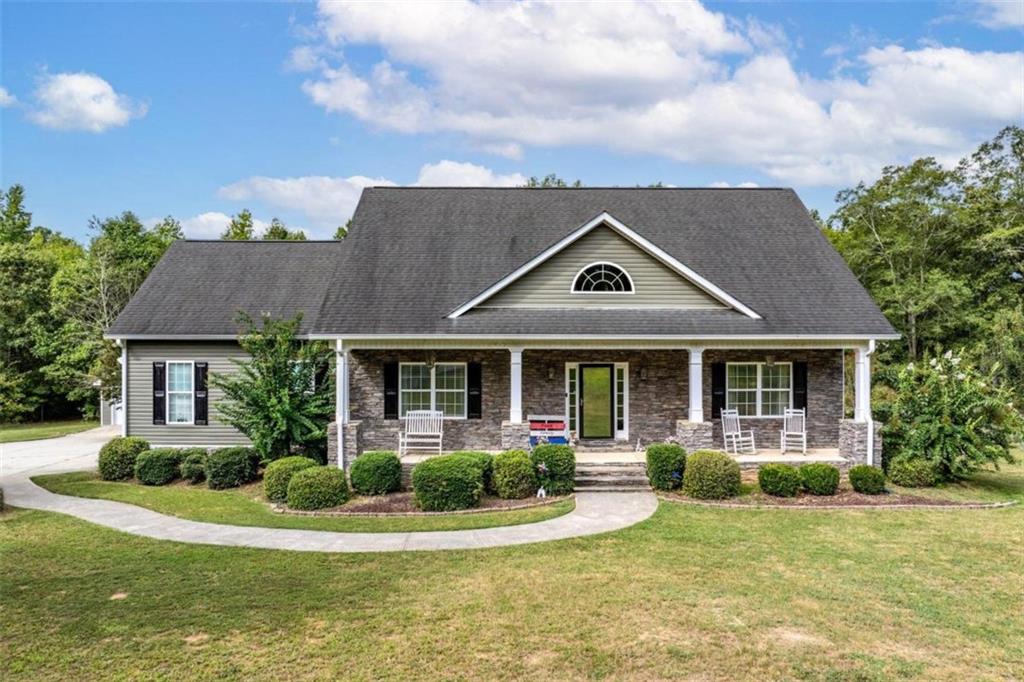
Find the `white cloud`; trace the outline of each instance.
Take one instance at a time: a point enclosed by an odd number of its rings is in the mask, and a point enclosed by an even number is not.
[[[748,181],[742,182],[734,185],[726,181],[718,181],[710,183],[709,187],[714,188],[755,188],[759,187],[759,183]]]
[[[727,18],[696,3],[663,3],[640,1],[629,3],[494,3],[459,2],[374,5],[326,1],[319,5],[320,49],[325,62],[301,86],[313,102],[328,111],[349,114],[376,127],[408,133],[451,132],[463,134],[476,148],[518,159],[526,146],[594,145],[631,153],[648,153],[688,162],[746,166],[787,182],[814,184],[846,183],[875,176],[882,166],[925,154],[955,158],[1002,126],[1021,119],[1023,53],[974,52],[941,46],[864,48],[844,55],[844,67],[826,80],[799,73],[786,53],[788,40],[776,26]],[[344,61],[342,48],[355,44],[376,46],[386,57],[365,71]]]
[[[444,160],[434,164],[427,164],[421,167],[418,178],[415,184],[421,186],[463,186],[514,187],[526,184],[528,178],[520,173],[500,175],[485,167],[469,163]]]
[[[236,201],[259,201],[269,206],[303,213],[318,228],[333,230],[338,225],[343,224],[352,214],[364,187],[396,184],[386,179],[354,176],[348,178],[324,176],[309,176],[286,178],[276,178],[261,176],[253,176],[220,188],[218,194],[221,198]]]
[[[124,126],[133,118],[145,116],[147,106],[124,95],[118,94],[108,82],[93,73],[72,73],[44,74],[35,92],[36,106],[29,114],[30,119],[44,127],[62,130],[82,130],[95,133],[99,133],[113,127]]]
[[[220,211],[210,211],[201,213],[179,221],[186,238],[195,239],[219,239],[233,217]],[[269,221],[253,218],[254,230],[257,236],[270,225]],[[161,218],[148,218],[142,222],[147,228],[151,228],[161,222]],[[306,230],[289,225],[289,229],[295,229]]]
[[[1024,28],[1024,3],[1020,0],[977,0],[977,8],[975,14],[975,20],[982,25],[992,29]]]
[[[5,108],[13,105],[17,103],[17,98],[6,90],[6,88],[0,87],[0,108]]]

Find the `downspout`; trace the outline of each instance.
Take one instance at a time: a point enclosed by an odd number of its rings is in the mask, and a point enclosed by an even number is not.
[[[871,405],[871,357],[876,348],[876,339],[869,339],[867,355],[867,367],[868,369],[865,389],[867,393],[868,401],[866,416],[867,428],[867,463],[870,467],[874,465],[874,429]]]

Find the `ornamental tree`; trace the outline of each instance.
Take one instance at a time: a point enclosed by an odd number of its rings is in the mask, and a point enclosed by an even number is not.
[[[1001,461],[1014,462],[1009,449],[1024,436],[1024,418],[1012,400],[1012,394],[1006,387],[995,384],[990,377],[983,375],[951,351],[925,361],[907,364],[896,375],[892,417],[885,428],[883,442],[892,458],[929,460],[944,481],[960,480],[988,464],[997,467]]]

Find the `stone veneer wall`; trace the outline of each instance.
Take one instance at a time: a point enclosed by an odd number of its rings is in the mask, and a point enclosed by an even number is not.
[[[745,362],[764,361],[769,354],[778,362],[804,361],[808,363],[808,403],[807,410],[808,448],[835,448],[839,446],[839,423],[843,416],[843,364],[841,350],[706,350],[703,355],[703,409],[706,420],[711,418],[711,365],[715,362]],[[742,427],[755,431],[755,441],[758,448],[779,449],[779,435],[782,425],[782,418],[742,418]],[[720,419],[713,419],[713,436],[714,448],[724,448]]]
[[[440,350],[432,353],[436,362],[480,362],[482,366],[482,419],[449,419],[444,422],[443,446],[445,450],[471,449],[498,450],[501,444],[501,422],[508,419],[510,396],[510,356],[507,350]],[[395,351],[355,350],[350,353],[350,420],[360,421],[359,438],[360,452],[367,450],[397,450],[400,420],[384,419],[384,390],[383,367],[386,362],[424,362],[432,352],[411,350]]]
[[[858,422],[851,419],[843,419],[839,424],[839,446],[840,454],[855,464],[867,464],[867,436],[868,430],[866,422]],[[882,468],[882,437],[881,433],[882,425],[880,421],[874,421],[874,440],[873,444],[874,456],[872,464],[877,467]]]
[[[645,444],[664,441],[676,435],[676,421],[687,414],[689,352],[685,350],[545,350],[524,350],[523,359],[523,400],[524,418],[529,414],[565,414],[565,363],[629,363],[628,389],[629,393],[629,440],[634,444],[638,438]],[[641,370],[646,370],[646,379],[641,379]]]
[[[723,446],[719,420],[690,425],[687,421],[689,353],[685,350],[526,350],[523,354],[523,418],[530,414],[563,414],[565,409],[565,362],[629,362],[629,431],[631,443],[640,438],[643,444],[675,439],[688,448]],[[482,366],[482,420],[445,420],[444,450],[469,449],[495,450],[524,446],[526,426],[508,424],[510,396],[510,358],[508,350],[441,350],[432,353],[437,362],[480,362]],[[711,363],[721,361],[762,361],[770,354],[778,361],[808,361],[808,447],[839,447],[839,424],[842,417],[842,356],[839,350],[708,350],[703,353],[704,413],[708,420],[711,414]],[[363,450],[396,450],[400,421],[383,419],[383,364],[388,361],[423,362],[431,352],[424,350],[355,350],[350,353],[350,419],[345,457],[347,462]],[[758,448],[777,448],[781,418],[745,419],[745,425],[755,430]],[[329,458],[337,462],[336,442],[333,455],[329,444]],[[647,379],[639,378],[645,369]]]

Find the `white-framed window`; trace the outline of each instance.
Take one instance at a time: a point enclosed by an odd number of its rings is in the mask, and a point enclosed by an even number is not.
[[[622,267],[610,262],[596,262],[583,267],[574,278],[570,292],[578,294],[630,294],[634,293],[633,281],[628,273]]]
[[[770,365],[763,362],[745,362],[741,363],[726,363],[726,408],[737,410],[739,415],[745,417],[782,417],[786,408],[792,407],[792,363],[784,362],[777,362]]]
[[[399,363],[399,416],[404,417],[409,410],[440,410],[445,418],[466,419],[467,401],[467,363],[436,363],[431,367],[424,363]]]
[[[168,361],[166,376],[166,421],[167,425],[180,424],[194,424],[194,363],[190,361]]]

